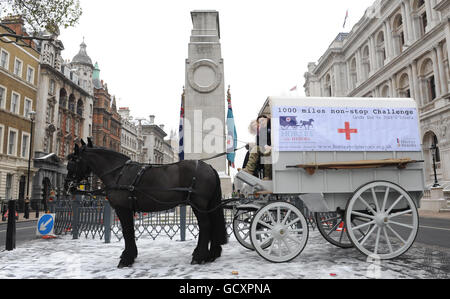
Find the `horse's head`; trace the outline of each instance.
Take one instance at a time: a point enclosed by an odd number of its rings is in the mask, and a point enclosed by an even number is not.
[[[64,189],[68,192],[74,191],[78,185],[84,181],[86,181],[91,173],[92,172],[88,162],[83,156],[83,154],[86,149],[86,147],[92,147],[92,143],[90,139],[87,146],[82,139],[81,143],[82,143],[81,149],[76,143],[74,148],[74,152],[67,157],[68,161],[67,168],[68,172],[65,180]]]

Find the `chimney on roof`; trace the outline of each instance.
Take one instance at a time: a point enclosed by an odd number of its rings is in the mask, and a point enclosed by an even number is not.
[[[150,115],[149,117],[150,121],[150,125],[154,125],[155,120],[155,116],[154,115]]]

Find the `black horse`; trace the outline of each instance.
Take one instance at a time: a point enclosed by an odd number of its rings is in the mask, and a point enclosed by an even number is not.
[[[199,234],[198,243],[193,253],[191,264],[201,264],[211,262],[221,256],[222,247],[228,240],[222,203],[221,185],[218,173],[209,165],[201,161],[183,161],[179,163],[167,165],[145,165],[133,162],[125,155],[106,149],[93,147],[91,139],[88,139],[88,146],[81,140],[82,146],[75,145],[74,153],[68,156],[68,172],[65,184],[66,190],[74,191],[74,186],[85,180],[93,173],[100,178],[105,186],[104,190],[111,206],[115,209],[120,221],[125,242],[125,249],[120,258],[119,268],[132,266],[138,254],[135,238],[133,217],[135,212],[158,212],[172,209],[179,205],[185,204],[192,206],[199,225]]]

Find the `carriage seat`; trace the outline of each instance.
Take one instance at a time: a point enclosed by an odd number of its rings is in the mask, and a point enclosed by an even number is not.
[[[240,171],[235,178],[235,184],[236,190],[240,190],[240,192],[246,196],[251,195],[258,193],[271,193],[273,190],[273,181],[265,181],[258,178],[244,171]]]

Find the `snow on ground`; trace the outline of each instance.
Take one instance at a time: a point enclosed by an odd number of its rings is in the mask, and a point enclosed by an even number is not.
[[[81,238],[73,241],[71,236],[63,236],[53,240],[38,239],[21,245],[13,251],[0,251],[0,279],[23,278],[27,279],[38,278],[66,279],[79,278],[114,279],[137,278],[178,279],[300,279],[354,279],[377,278],[389,279],[406,278],[449,278],[448,254],[416,244],[403,256],[393,261],[371,261],[354,249],[344,250],[327,243],[316,230],[310,234],[307,246],[301,255],[290,263],[280,264],[270,263],[259,256],[256,252],[247,250],[238,243],[233,236],[224,248],[222,257],[212,264],[190,266],[191,254],[196,245],[196,240],[181,242],[162,237],[155,240],[143,237],[137,241],[139,255],[133,268],[117,269],[119,257],[124,247],[123,242],[113,238],[112,243],[106,245],[103,241]]]

